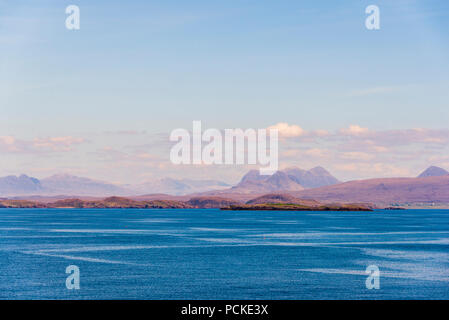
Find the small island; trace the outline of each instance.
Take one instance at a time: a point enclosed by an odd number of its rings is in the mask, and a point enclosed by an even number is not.
[[[289,194],[275,193],[262,195],[244,203],[246,204],[232,204],[222,207],[221,210],[248,210],[271,211],[373,211],[374,206],[371,204],[363,204],[355,203],[351,204],[331,203],[330,204],[324,203],[311,199],[299,199]]]
[[[221,208],[221,210],[238,210],[271,211],[374,211],[370,208],[365,206],[354,204],[337,204],[314,206],[308,206],[299,204],[281,203],[268,203],[266,204],[253,204],[233,205],[226,207]]]

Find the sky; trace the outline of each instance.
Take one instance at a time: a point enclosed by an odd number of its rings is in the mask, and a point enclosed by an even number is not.
[[[259,128],[276,127],[280,129],[280,167],[295,166],[307,169],[320,165],[342,180],[397,176],[414,176],[432,164],[449,169],[449,2],[442,0],[382,0],[256,1],[69,1],[0,1],[0,176],[23,173],[40,178],[59,173],[66,173],[119,183],[139,183],[162,177],[208,179],[214,178],[234,184],[251,166],[231,166],[173,165],[169,159],[169,133],[176,128],[191,130],[193,120],[201,120],[204,128]],[[380,8],[380,30],[367,30],[365,7],[373,4]],[[80,30],[67,30],[65,7],[76,4],[80,9]]]

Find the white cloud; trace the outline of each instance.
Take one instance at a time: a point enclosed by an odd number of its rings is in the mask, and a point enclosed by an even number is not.
[[[358,125],[350,125],[349,128],[345,128],[340,130],[340,133],[344,135],[361,135],[365,134],[369,132],[368,128],[364,128]]]
[[[267,128],[268,129],[277,129],[279,133],[279,136],[283,138],[288,138],[299,137],[305,134],[305,130],[303,130],[300,126],[296,125],[288,125],[290,124],[284,122],[280,122]]]
[[[86,139],[69,136],[52,137],[44,138],[36,138],[32,140],[24,140],[18,139],[12,136],[0,136],[0,150],[5,152],[18,153],[38,153],[42,152],[65,151],[70,151],[74,145],[77,145],[86,142]]]
[[[71,150],[72,146],[85,142],[85,139],[81,138],[78,138],[70,136],[63,136],[61,137],[39,138],[33,139],[33,147],[40,149],[48,149],[56,151],[67,151]]]
[[[312,148],[305,151],[305,153],[306,155],[316,157],[326,157],[328,155],[328,151],[323,149],[317,148]]]

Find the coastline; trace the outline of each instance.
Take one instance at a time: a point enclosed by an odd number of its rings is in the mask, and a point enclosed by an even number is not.
[[[214,208],[224,210],[247,210],[294,211],[372,211],[374,206],[366,204],[342,204],[338,203],[324,204],[313,200],[291,199],[287,199],[295,202],[284,201],[278,198],[273,201],[273,195],[267,195],[264,197],[259,197],[245,203],[229,199],[217,197],[195,197],[186,201],[174,200],[137,200],[121,197],[110,197],[98,200],[65,199],[47,203],[25,200],[0,200],[0,208],[54,208],[61,209],[65,208],[82,209],[141,209],[197,209]],[[265,199],[261,204],[260,199]]]

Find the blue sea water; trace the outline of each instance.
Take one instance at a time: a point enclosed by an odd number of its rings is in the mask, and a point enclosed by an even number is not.
[[[222,211],[214,209],[156,209],[152,210],[126,209],[0,209],[0,299],[449,299],[449,210],[422,210],[355,212],[292,212]],[[66,289],[66,268],[70,265],[77,265],[80,271],[80,290]],[[374,264],[380,269],[379,289],[367,289],[365,269]]]

